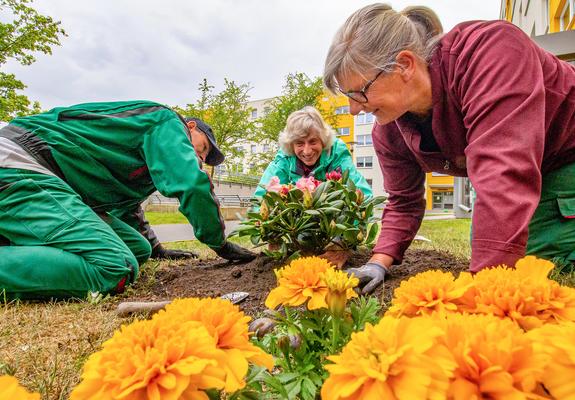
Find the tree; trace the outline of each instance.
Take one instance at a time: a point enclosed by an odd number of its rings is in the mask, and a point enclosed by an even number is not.
[[[214,86],[209,85],[205,78],[199,86],[201,94],[199,100],[193,104],[188,104],[183,108],[174,107],[185,117],[197,117],[211,125],[219,147],[226,156],[226,164],[230,167],[232,159],[243,156],[243,152],[238,145],[253,139],[255,124],[250,119],[250,110],[247,104],[249,100],[248,92],[251,88],[246,84],[238,85],[233,81],[224,78],[224,90],[218,93],[214,93]]]
[[[54,21],[51,17],[40,14],[28,5],[32,0],[0,0],[0,66],[10,60],[14,60],[22,65],[30,65],[36,60],[33,53],[38,52],[51,55],[53,46],[59,46],[61,37],[67,35],[61,27],[59,21]],[[25,95],[17,93],[27,87],[13,75],[0,72],[0,120],[7,121],[19,115],[23,115],[39,111],[40,107],[37,102],[32,103]]]
[[[293,112],[298,110],[308,105],[316,107],[329,125],[334,126],[337,121],[333,106],[328,107],[322,106],[320,100],[324,91],[322,80],[318,77],[311,79],[306,74],[297,72],[287,75],[281,95],[270,100],[269,105],[269,112],[258,120],[259,126],[257,140],[261,142],[273,143],[277,143],[279,134],[285,127],[288,116]],[[260,154],[258,159],[260,167],[265,167],[276,155],[272,153],[267,154]]]

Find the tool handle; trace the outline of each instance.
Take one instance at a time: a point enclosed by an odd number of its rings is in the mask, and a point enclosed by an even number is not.
[[[124,302],[119,304],[116,310],[116,314],[119,316],[127,316],[133,313],[142,312],[156,312],[162,309],[172,301],[160,301],[158,302]]]

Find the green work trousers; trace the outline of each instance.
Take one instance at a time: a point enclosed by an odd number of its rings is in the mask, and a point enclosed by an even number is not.
[[[25,170],[0,168],[0,235],[9,240],[9,245],[0,246],[0,289],[8,299],[83,298],[90,292],[113,293],[123,290],[123,285],[133,282],[138,273],[139,265],[151,255],[151,247],[147,240],[129,225],[108,214],[99,217],[66,182],[57,177]]]
[[[565,265],[575,262],[575,164],[570,164],[543,176],[542,192],[540,202],[529,224],[529,234],[526,253],[532,255],[551,260],[560,265]]]

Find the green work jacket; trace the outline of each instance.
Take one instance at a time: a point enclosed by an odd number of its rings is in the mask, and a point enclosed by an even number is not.
[[[187,127],[181,117],[169,107],[149,101],[128,101],[81,104],[64,108],[55,108],[45,113],[15,119],[0,133],[19,144],[42,164],[66,181],[78,194],[86,204],[99,213],[110,212],[123,218],[132,226],[137,225],[138,221],[126,220],[135,215],[141,203],[156,190],[165,196],[179,199],[180,205],[179,210],[187,217],[200,241],[212,247],[222,246],[224,239],[224,226],[209,175],[204,171],[190,141]]]
[[[336,139],[330,149],[324,149],[321,154],[318,164],[311,173],[318,180],[325,181],[325,177],[326,173],[334,171],[344,172],[349,170],[349,178],[353,181],[357,188],[361,190],[367,198],[372,197],[372,189],[364,177],[355,167],[351,154],[344,142],[340,139]],[[294,155],[287,155],[280,149],[274,160],[269,164],[264,173],[254,194],[257,197],[262,197],[266,192],[265,185],[268,184],[273,176],[277,176],[281,184],[294,183],[302,177],[304,171],[298,168],[297,157]]]

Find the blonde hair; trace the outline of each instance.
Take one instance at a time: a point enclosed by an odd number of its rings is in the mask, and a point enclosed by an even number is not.
[[[282,151],[288,155],[294,155],[293,147],[293,143],[297,140],[308,137],[312,132],[317,133],[323,145],[323,149],[329,148],[333,145],[335,138],[335,134],[332,128],[326,124],[318,110],[314,107],[310,106],[305,107],[292,113],[288,116],[285,129],[279,134],[279,144]]]
[[[338,87],[337,78],[352,73],[363,74],[372,70],[383,70],[385,74],[393,71],[397,64],[395,58],[400,51],[410,50],[427,63],[440,38],[443,30],[439,17],[430,8],[422,6],[413,6],[405,8],[402,12],[396,12],[389,4],[377,3],[362,8],[353,13],[336,33],[328,52],[325,63],[323,80],[325,85],[330,91],[335,92]]]

